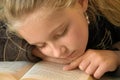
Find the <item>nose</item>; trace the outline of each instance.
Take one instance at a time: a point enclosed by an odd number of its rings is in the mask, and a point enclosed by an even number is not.
[[[68,56],[67,52],[68,54],[68,50],[66,46],[64,45],[51,44],[50,43],[50,47],[52,51],[53,56],[57,58],[62,58],[66,57],[67,54]]]

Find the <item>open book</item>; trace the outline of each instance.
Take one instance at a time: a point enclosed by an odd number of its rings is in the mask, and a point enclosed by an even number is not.
[[[86,74],[78,69],[69,71],[63,71],[62,68],[64,65],[50,62],[45,61],[41,61],[37,63],[34,64],[29,62],[21,61],[16,61],[12,62],[0,62],[0,80],[95,80],[92,77]]]

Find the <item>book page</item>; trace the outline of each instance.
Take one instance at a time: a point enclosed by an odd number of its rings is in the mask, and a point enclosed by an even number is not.
[[[44,61],[40,61],[42,62],[39,62],[32,67],[21,79],[22,80],[93,80],[93,78],[83,72],[78,69],[69,71],[64,71],[62,70],[63,66],[63,65],[55,63]]]
[[[12,62],[8,62],[4,61],[6,62],[0,62],[0,79],[3,80],[18,80],[30,69],[33,65],[33,63],[22,61],[12,61],[14,62],[10,61]]]

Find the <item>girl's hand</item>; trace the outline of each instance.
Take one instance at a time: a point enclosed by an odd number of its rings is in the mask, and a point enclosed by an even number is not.
[[[114,71],[120,63],[120,61],[119,57],[114,51],[106,50],[87,50],[84,55],[80,57],[74,61],[70,63],[71,64],[65,66],[63,69],[65,70],[69,70],[73,69],[77,67],[81,68],[79,69],[85,71],[87,74],[92,75],[96,78],[98,79],[106,72],[110,71]]]

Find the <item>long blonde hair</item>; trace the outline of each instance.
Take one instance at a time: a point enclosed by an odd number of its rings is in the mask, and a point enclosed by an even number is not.
[[[18,25],[19,23],[19,19],[20,21],[21,17],[27,14],[34,12],[34,11],[39,9],[39,10],[43,8],[43,7],[48,8],[51,10],[61,9],[63,8],[75,6],[73,5],[75,4],[77,0],[51,0],[53,1],[49,0],[1,0],[3,5],[4,5],[3,8],[4,9],[1,9],[2,14],[1,19],[4,20],[4,23],[5,21],[8,26],[9,24],[9,29],[11,30],[15,30],[15,29]]]
[[[4,5],[0,11],[0,19],[5,21],[9,26],[10,28],[14,28],[16,26],[13,26],[16,22],[17,21],[24,15],[28,13],[30,13],[38,9],[42,9],[40,8],[44,7],[52,9],[57,9],[69,7],[75,6],[73,5],[79,0],[0,0],[0,2]],[[120,26],[120,0],[89,0],[88,9],[87,11],[91,21],[95,22],[95,15],[103,15],[113,24],[117,26]]]
[[[120,0],[89,0],[89,6],[88,13],[89,11],[92,15],[92,19],[94,19],[95,16],[93,15],[102,15],[108,19],[111,23],[117,26],[120,26]]]

